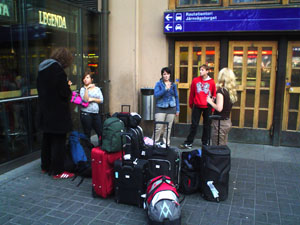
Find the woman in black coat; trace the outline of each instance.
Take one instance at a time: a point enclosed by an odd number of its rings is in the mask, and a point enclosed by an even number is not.
[[[70,105],[71,91],[70,87],[71,83],[68,79],[64,69],[68,67],[72,64],[73,58],[72,54],[65,48],[59,48],[54,50],[49,59],[45,60],[39,65],[39,69],[37,81],[37,85],[39,105],[39,119],[38,117],[39,127],[43,130],[43,135],[41,157],[41,165],[42,171],[52,175],[54,179],[74,177],[74,174],[66,172],[64,170],[65,145],[67,133],[72,130],[72,125]]]

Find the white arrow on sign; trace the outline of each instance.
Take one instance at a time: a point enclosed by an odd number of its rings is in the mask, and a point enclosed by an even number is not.
[[[173,28],[171,27],[174,27],[169,24],[168,23],[165,27],[166,30],[169,31],[171,31],[169,30]]]
[[[173,16],[171,14],[167,14],[165,17],[166,20],[169,21],[170,21],[171,18],[172,20]]]

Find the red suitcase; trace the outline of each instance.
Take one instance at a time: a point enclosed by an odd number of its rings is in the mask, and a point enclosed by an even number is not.
[[[93,148],[91,153],[92,175],[92,193],[93,197],[101,196],[101,197],[105,198],[113,192],[114,188],[114,162],[119,159],[121,159],[122,155],[121,151],[117,152],[109,153],[103,150],[98,147],[94,147],[96,148]]]

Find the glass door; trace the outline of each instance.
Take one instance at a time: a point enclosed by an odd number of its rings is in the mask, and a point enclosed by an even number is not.
[[[274,96],[276,72],[277,44],[276,42],[237,42],[234,41],[229,43],[229,68],[232,68],[237,77],[238,93],[238,101],[234,104],[231,115],[232,123],[233,127],[246,128],[270,129],[272,124],[273,114]]]
[[[284,105],[282,125],[282,130],[287,131],[285,130],[294,131],[300,131],[300,42],[289,42],[288,48],[287,63],[286,86],[284,100]]]
[[[219,42],[176,42],[175,47],[175,81],[178,86],[179,95],[180,111],[180,115],[177,122],[182,123],[191,123],[191,110],[188,105],[189,97],[189,91],[191,83],[193,78],[199,76],[199,67],[204,64],[207,64],[210,68],[209,75],[216,80],[217,80],[218,71],[219,67]]]

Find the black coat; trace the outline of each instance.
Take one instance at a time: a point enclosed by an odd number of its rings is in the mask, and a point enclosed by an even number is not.
[[[38,122],[40,128],[46,133],[66,133],[72,130],[71,110],[70,107],[71,90],[68,84],[67,76],[60,64],[56,62],[45,63],[50,60],[45,60],[45,61],[40,64],[40,68],[39,73],[38,71],[37,85],[39,105]],[[45,65],[42,68],[41,69],[41,65]]]

